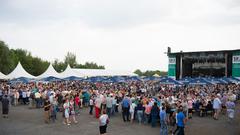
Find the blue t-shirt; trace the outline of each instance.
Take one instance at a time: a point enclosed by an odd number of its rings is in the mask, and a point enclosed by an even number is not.
[[[160,112],[160,121],[165,121],[166,119],[166,112],[167,111],[163,110],[161,111]]]
[[[184,127],[184,121],[185,117],[183,113],[184,112],[179,112],[177,115],[177,126],[182,127]]]
[[[130,101],[128,99],[124,98],[122,102],[122,106],[126,108],[129,107],[130,103]]]

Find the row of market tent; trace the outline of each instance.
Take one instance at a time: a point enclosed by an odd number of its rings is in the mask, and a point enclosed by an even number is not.
[[[157,82],[161,84],[174,85],[202,85],[223,84],[236,83],[240,83],[240,79],[239,78],[229,77],[230,78],[225,77],[219,78],[207,77],[209,78],[199,77],[195,78],[187,77],[177,80],[174,79],[169,77],[161,77],[157,76],[149,77],[140,77],[133,73],[129,72],[119,72],[107,70],[85,69],[76,69],[72,68],[68,65],[66,69],[62,73],[58,73],[53,67],[50,63],[49,68],[42,74],[36,77],[30,74],[26,71],[25,71],[20,62],[19,62],[15,69],[9,74],[5,75],[0,72],[0,79],[5,80],[10,80],[10,82],[21,82],[25,83],[39,81],[47,82],[60,81],[75,81],[98,82],[113,83],[117,82],[119,83],[123,82],[136,81],[143,81],[145,82],[149,81],[153,81]]]
[[[74,76],[80,78],[98,76],[135,76],[137,75],[133,73],[128,71],[118,71],[99,69],[78,69],[72,68],[68,65],[64,72],[58,73],[53,67],[51,63],[48,68],[45,72],[38,76],[34,76],[28,73],[22,66],[20,62],[19,62],[15,69],[10,73],[8,75],[4,75],[4,74],[0,72],[0,79],[3,80],[10,80],[20,78],[37,79],[37,80],[49,77],[59,78],[61,79]]]

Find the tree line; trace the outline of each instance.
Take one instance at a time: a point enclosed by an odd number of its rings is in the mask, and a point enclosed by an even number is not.
[[[10,49],[7,44],[3,41],[0,40],[0,71],[5,74],[9,74],[10,72],[14,70],[18,63],[20,61],[24,69],[29,73],[35,76],[37,76],[45,72],[48,67],[50,63],[51,62],[41,59],[42,58],[32,56],[32,54],[26,50],[22,49]],[[61,72],[65,70],[68,64],[73,68],[95,69],[105,69],[105,67],[96,63],[92,62],[87,62],[83,64],[78,63],[76,59],[76,55],[70,52],[68,52],[63,61],[59,61],[58,59],[54,59],[53,66],[57,72]]]
[[[148,70],[144,72],[138,69],[137,70],[136,69],[134,73],[138,75],[139,76],[145,76],[150,77],[155,75],[162,76],[167,76],[167,72],[165,71],[161,71],[157,70],[153,71],[152,70]]]

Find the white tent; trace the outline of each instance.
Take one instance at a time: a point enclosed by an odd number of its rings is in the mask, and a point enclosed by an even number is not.
[[[7,76],[1,72],[0,73],[0,80],[8,80],[9,79],[8,76]]]
[[[12,79],[22,77],[30,78],[34,78],[36,77],[32,75],[25,71],[25,70],[22,66],[20,62],[19,62],[15,69],[9,74],[6,76],[10,79]]]
[[[66,70],[61,73],[60,74],[60,78],[65,78],[73,76],[78,77],[84,77],[84,74],[81,74],[81,72],[78,72],[70,67],[70,65],[68,65],[66,69],[64,69]]]
[[[43,73],[41,75],[37,76],[37,79],[40,79],[50,77],[50,76],[60,78],[60,74],[53,68],[52,64],[50,64],[47,70]]]

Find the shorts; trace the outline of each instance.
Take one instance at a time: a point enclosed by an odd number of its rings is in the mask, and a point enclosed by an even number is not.
[[[104,134],[108,132],[106,132],[107,126],[108,125],[103,125],[105,126],[101,126],[99,127],[100,133],[100,134]]]
[[[64,114],[65,118],[69,118],[69,115],[68,110],[67,112],[66,110]]]

